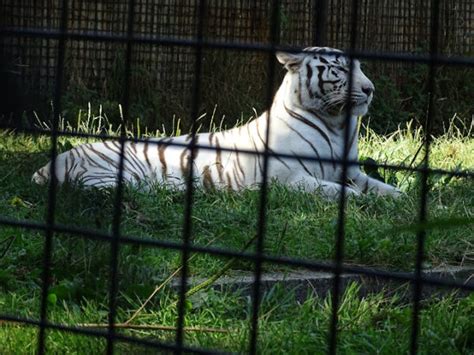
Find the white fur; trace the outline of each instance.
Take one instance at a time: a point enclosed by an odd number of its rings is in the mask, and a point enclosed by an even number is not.
[[[198,134],[196,144],[204,146],[211,146],[219,150],[197,149],[193,167],[195,183],[208,188],[227,188],[238,190],[259,184],[262,180],[263,156],[239,153],[235,149],[263,152],[267,126],[270,119],[270,132],[268,146],[270,152],[298,156],[313,156],[325,159],[342,159],[343,155],[347,97],[349,62],[340,51],[329,48],[309,48],[299,54],[277,53],[277,58],[288,71],[275,96],[270,110],[247,124],[227,131]],[[166,146],[161,143],[177,143],[189,145],[190,136],[159,139],[144,143],[125,143],[124,180],[131,183],[150,182],[162,183],[178,188],[184,188],[189,167],[190,151],[187,147]],[[81,145],[59,155],[56,161],[56,175],[59,183],[69,180],[82,182],[86,186],[114,186],[117,182],[120,147],[117,142],[101,142]],[[342,165],[334,163],[270,157],[268,168],[268,178],[290,186],[300,186],[309,191],[319,191],[330,197],[338,196],[342,187],[340,183]],[[359,61],[354,61],[351,99],[353,105],[348,127],[350,142],[347,159],[354,161],[358,160],[356,116],[365,114],[373,97],[373,83],[361,72]],[[352,195],[370,191],[383,195],[398,195],[399,191],[394,187],[375,180],[362,173],[357,165],[349,165],[346,176],[352,181],[346,192]],[[33,175],[33,181],[42,185],[49,180],[50,167],[49,163]],[[330,82],[320,87],[321,79]],[[336,91],[333,82],[341,85]],[[222,151],[223,147],[234,151]]]

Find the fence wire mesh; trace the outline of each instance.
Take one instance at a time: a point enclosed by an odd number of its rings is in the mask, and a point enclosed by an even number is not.
[[[209,354],[215,351],[186,346],[184,340],[184,326],[189,256],[191,252],[227,257],[237,257],[255,264],[249,344],[248,351],[253,354],[258,352],[258,331],[262,268],[265,262],[333,273],[332,316],[328,337],[328,352],[334,355],[337,351],[338,311],[341,294],[340,277],[342,273],[355,273],[389,280],[410,281],[413,287],[413,309],[410,353],[417,354],[420,323],[420,302],[423,286],[447,287],[472,292],[474,285],[424,275],[422,271],[426,230],[418,231],[414,273],[394,272],[344,264],[345,210],[345,184],[340,197],[335,259],[331,262],[319,262],[285,257],[266,255],[263,248],[266,222],[268,159],[275,156],[265,145],[265,151],[233,150],[245,154],[258,154],[264,156],[263,173],[256,233],[257,240],[255,252],[238,252],[226,249],[194,245],[191,241],[193,205],[192,161],[188,172],[182,242],[173,242],[125,235],[121,230],[123,188],[124,145],[126,141],[146,142],[139,138],[127,138],[124,124],[118,137],[60,131],[59,124],[63,96],[68,80],[77,77],[102,83],[117,57],[111,47],[118,48],[123,61],[124,88],[121,99],[125,123],[130,117],[132,69],[136,61],[163,69],[156,79],[177,84],[180,90],[191,87],[190,114],[192,140],[185,146],[192,152],[196,149],[214,149],[197,143],[195,139],[203,79],[205,51],[209,49],[220,52],[257,53],[265,57],[267,66],[266,105],[271,105],[275,75],[274,54],[279,50],[299,52],[302,44],[330,44],[346,48],[347,57],[394,63],[422,63],[429,66],[428,92],[430,99],[424,133],[425,164],[420,167],[384,164],[375,164],[381,168],[417,172],[422,176],[418,215],[420,224],[426,224],[430,174],[443,174],[473,179],[472,171],[451,171],[429,168],[429,158],[436,75],[436,68],[440,65],[474,68],[474,59],[462,55],[473,50],[474,6],[471,1],[423,0],[423,6],[414,6],[411,1],[387,2],[353,1],[332,0],[298,1],[187,1],[121,0],[90,3],[72,0],[60,0],[49,2],[12,0],[3,2],[2,50],[9,55],[27,61],[19,76],[40,86],[54,82],[53,124],[51,130],[25,127],[20,128],[2,124],[2,128],[14,128],[27,134],[42,134],[51,136],[51,168],[54,172],[58,136],[70,136],[118,140],[121,147],[119,177],[116,191],[112,230],[108,233],[62,225],[55,221],[56,189],[55,173],[49,185],[47,216],[45,224],[0,216],[1,225],[41,231],[45,234],[42,271],[41,308],[39,320],[0,314],[1,320],[18,322],[38,327],[38,353],[43,354],[46,350],[45,334],[48,329],[107,339],[107,353],[113,353],[115,342],[127,342],[163,351],[186,352]],[[127,244],[174,250],[181,254],[182,266],[175,343],[167,343],[120,334],[116,330],[118,279],[118,254],[120,246]],[[104,331],[84,329],[48,321],[48,297],[53,239],[56,233],[67,233],[72,238],[78,237],[111,243],[108,328]],[[276,155],[284,158],[337,163],[343,165],[341,182],[346,180],[347,168],[352,165],[371,166],[368,162],[351,161],[347,157],[349,131],[345,130],[345,148],[342,160],[323,159],[312,156]],[[428,35],[430,45],[415,54],[407,54],[422,42],[426,44]],[[163,46],[164,50],[155,52],[153,45]],[[78,73],[66,72],[66,67],[73,67]],[[156,142],[157,146],[177,143]],[[271,126],[266,132],[267,143]],[[170,80],[164,80],[171,71]],[[413,43],[406,38],[416,38]],[[448,42],[448,37],[457,39]]]

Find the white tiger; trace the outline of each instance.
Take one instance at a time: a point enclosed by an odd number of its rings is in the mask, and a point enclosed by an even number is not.
[[[310,47],[297,54],[277,52],[277,59],[288,71],[275,96],[270,110],[246,124],[229,130],[213,133],[202,133],[197,135],[195,141],[197,145],[214,147],[215,150],[196,148],[194,159],[194,179],[198,185],[208,188],[225,188],[236,190],[261,184],[263,172],[263,155],[244,154],[236,149],[264,152],[264,138],[269,120],[271,121],[268,145],[269,153],[280,153],[293,156],[299,155],[325,159],[341,159],[343,154],[349,67],[349,60],[341,51],[326,47]],[[178,188],[185,188],[191,152],[189,146],[191,139],[188,135],[136,143],[126,142],[125,147],[123,179],[129,183],[155,182]],[[106,187],[117,185],[120,147],[118,142],[111,141],[80,145],[57,156],[56,175],[58,182],[77,181],[86,186]],[[296,158],[270,156],[268,163],[268,178],[293,187],[302,187],[308,191],[318,191],[329,197],[337,197],[342,189],[341,180],[342,165],[335,162],[303,160]],[[358,147],[357,116],[366,114],[373,97],[374,86],[361,70],[359,62],[354,59],[352,89],[350,94],[351,106],[348,159],[354,161],[358,160]],[[364,175],[358,165],[349,165],[347,172],[347,193],[353,195],[371,191],[381,195],[397,195],[401,192],[394,187]],[[40,185],[49,181],[50,167],[49,163],[34,173],[32,180]],[[179,143],[187,146],[173,146],[168,143]]]

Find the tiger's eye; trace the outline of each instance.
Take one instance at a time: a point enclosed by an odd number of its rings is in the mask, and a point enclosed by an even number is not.
[[[332,67],[339,71],[341,71],[346,73],[350,70],[348,68],[340,65],[336,65]]]

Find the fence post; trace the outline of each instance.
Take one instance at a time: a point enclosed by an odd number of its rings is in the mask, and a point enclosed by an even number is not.
[[[315,46],[321,46],[326,44],[326,29],[327,25],[328,5],[328,0],[313,0],[312,18],[312,41]]]

